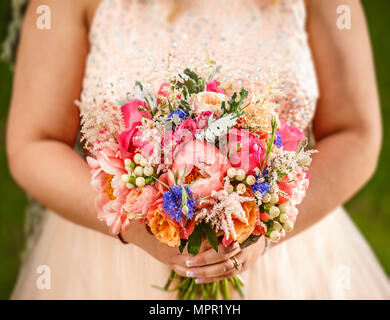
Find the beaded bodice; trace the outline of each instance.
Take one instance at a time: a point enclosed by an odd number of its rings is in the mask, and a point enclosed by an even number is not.
[[[90,29],[90,48],[83,85],[81,101],[84,110],[97,111],[108,105],[114,119],[118,112],[118,101],[131,97],[135,80],[139,80],[152,91],[157,92],[161,83],[165,80],[169,72],[174,73],[188,67],[193,68],[202,66],[208,58],[216,61],[221,67],[219,79],[231,82],[236,89],[242,86],[263,88],[271,79],[277,79],[283,94],[279,100],[281,117],[302,129],[306,129],[313,119],[318,92],[315,73],[305,30],[305,9],[304,2],[300,0],[281,0],[276,2],[269,0],[184,0],[184,5],[174,22],[169,23],[167,17],[171,8],[172,0],[103,0],[98,8]]]

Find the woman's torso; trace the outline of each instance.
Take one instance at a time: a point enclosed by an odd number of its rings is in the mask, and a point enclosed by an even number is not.
[[[118,117],[119,102],[131,97],[135,80],[141,81],[149,90],[157,92],[160,85],[168,75],[187,68],[201,68],[209,59],[214,60],[221,66],[219,77],[221,81],[231,83],[237,89],[242,86],[253,88],[264,88],[276,81],[284,95],[279,98],[281,118],[302,129],[307,129],[313,117],[318,93],[316,78],[305,29],[305,10],[304,1],[287,0],[283,1],[259,0],[184,0],[184,5],[174,22],[168,23],[168,16],[172,6],[172,0],[102,0],[91,23],[89,38],[90,42],[90,51],[88,56],[81,100],[82,113],[88,117],[92,114],[97,114],[104,108],[114,119]]]

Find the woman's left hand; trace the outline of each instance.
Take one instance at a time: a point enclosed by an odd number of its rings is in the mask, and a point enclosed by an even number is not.
[[[208,245],[202,246],[200,253],[193,257],[187,260],[186,267],[176,265],[172,265],[172,269],[179,275],[187,277],[196,278],[196,283],[200,284],[205,283],[209,283],[233,277],[249,269],[263,253],[265,248],[265,238],[263,237],[254,244],[244,249],[240,249],[239,243],[235,242],[226,247],[221,243],[218,248],[218,253]],[[233,258],[237,259],[238,263],[242,265],[240,269],[236,270],[234,266]]]

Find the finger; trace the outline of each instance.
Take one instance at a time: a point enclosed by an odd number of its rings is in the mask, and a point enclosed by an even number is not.
[[[229,259],[237,254],[241,251],[239,244],[236,242],[226,247],[222,243],[218,247],[218,253],[212,248],[199,254],[192,258],[188,259],[186,263],[187,267],[194,267],[201,266],[210,265],[224,261]]]
[[[206,278],[225,277],[225,275],[230,273],[235,270],[234,265],[232,259],[228,259],[223,261],[216,264],[208,265],[200,267],[196,267],[190,268],[186,271],[186,276],[189,277],[202,278]],[[235,256],[239,263],[243,265],[246,260],[247,255],[242,255],[244,254],[240,253]]]

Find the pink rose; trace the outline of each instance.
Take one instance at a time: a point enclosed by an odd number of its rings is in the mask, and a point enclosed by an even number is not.
[[[225,93],[223,89],[218,88],[218,84],[217,80],[214,80],[210,82],[206,85],[206,91],[210,92],[223,93],[223,94]]]
[[[204,111],[203,113],[202,111],[198,117],[196,117],[197,127],[199,129],[203,129],[207,127],[208,125],[208,119],[211,117],[213,117],[215,120],[217,117],[213,112],[209,111]]]
[[[135,122],[141,122],[142,118],[145,117],[149,119],[151,119],[151,115],[146,111],[139,111],[139,107],[144,107],[142,108],[148,109],[146,103],[140,100],[135,99],[130,101],[126,104],[121,107],[121,112],[127,129],[133,127]]]
[[[280,119],[280,123],[281,125],[279,129],[278,130],[280,136],[282,140],[282,145],[284,150],[289,151],[296,151],[298,146],[298,142],[299,142],[305,139],[305,135],[298,128],[291,126],[290,127],[287,123]]]
[[[126,198],[123,208],[127,212],[127,216],[130,220],[135,219],[144,219],[152,206],[157,200],[159,198],[160,194],[157,188],[151,185],[142,187],[131,189]]]
[[[192,96],[190,104],[192,109],[196,114],[200,114],[206,111],[210,111],[214,113],[218,116],[222,116],[221,103],[227,99],[226,95],[222,93],[212,92],[201,92]]]
[[[262,141],[260,140],[254,135],[248,131],[234,128],[229,131],[228,136],[228,141],[227,145],[228,149],[228,156],[233,167],[237,167],[242,169],[248,174],[252,174],[254,169],[257,167],[260,168],[265,158],[266,149]],[[226,154],[226,144],[223,148],[223,153]]]
[[[140,149],[143,156],[148,158],[152,154],[153,148],[151,144],[141,139],[142,135],[142,131],[137,127],[141,125],[141,122],[134,122],[130,128],[131,129],[126,130],[119,134],[117,134],[117,138],[121,154],[121,158],[124,159],[128,158],[133,159],[137,149]]]
[[[170,163],[174,157],[183,147],[187,143],[193,140],[197,131],[197,124],[195,120],[191,118],[188,118],[182,122],[174,131],[170,130],[165,132],[163,141],[164,157],[166,162]]]

